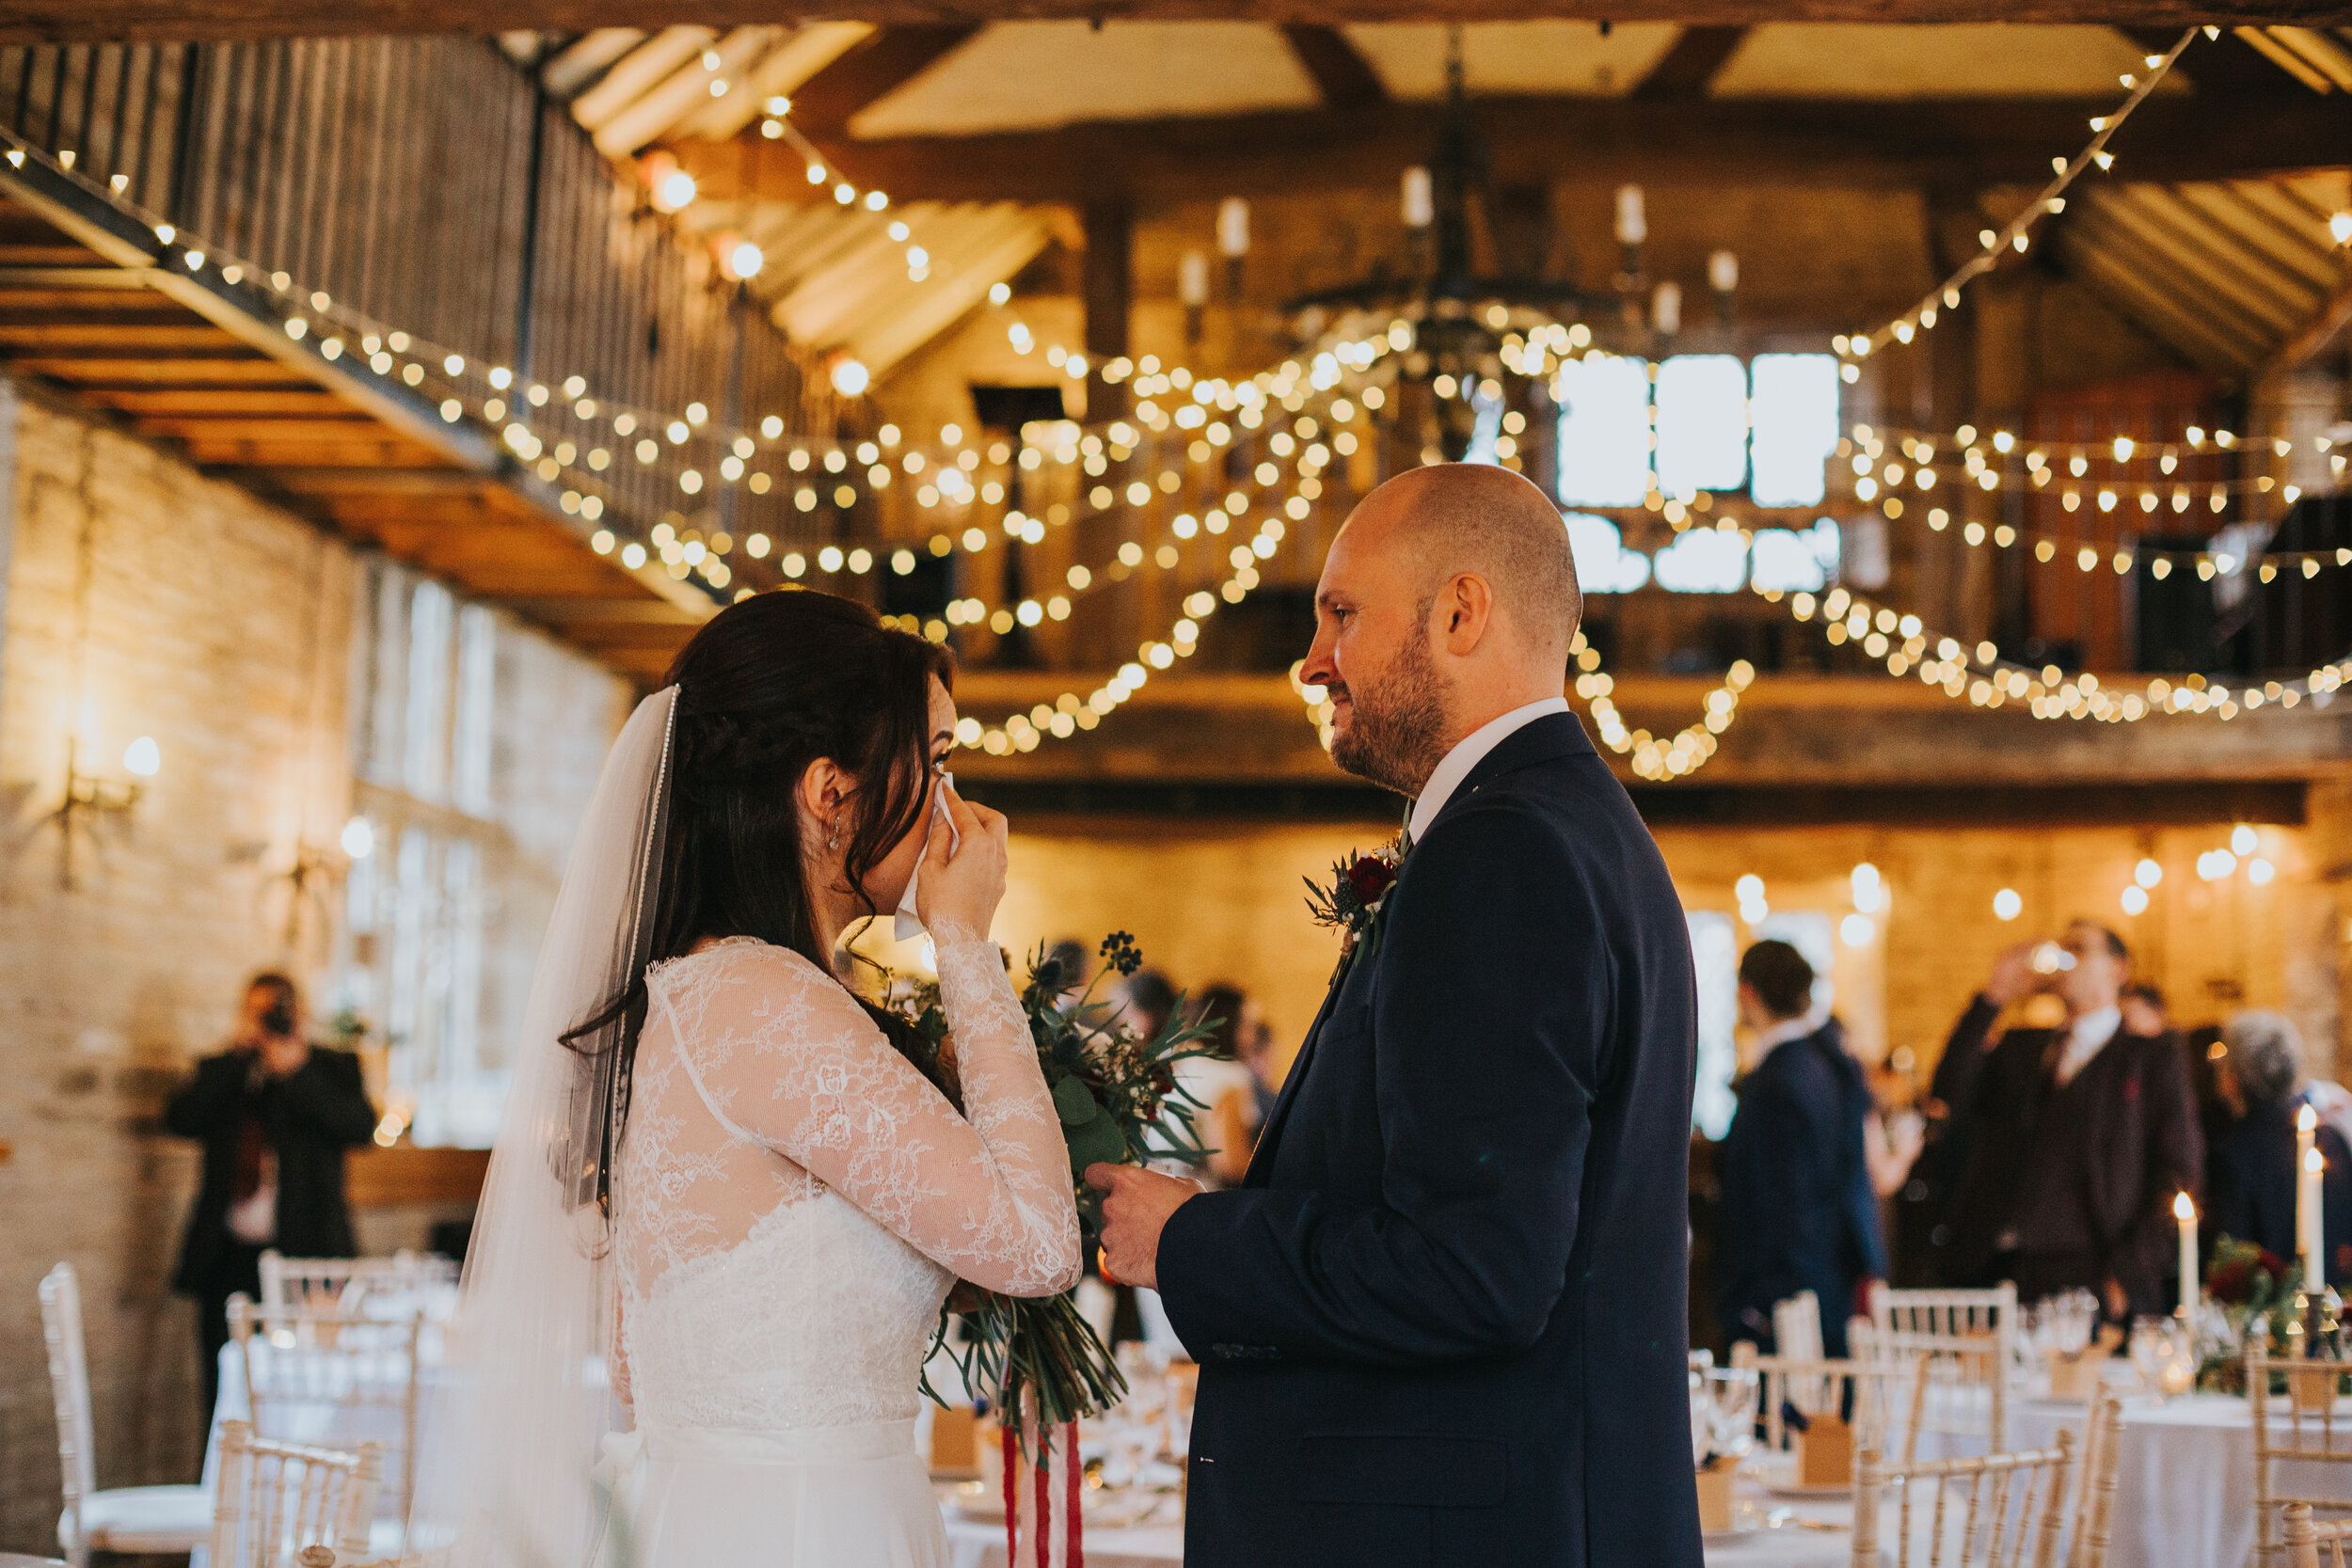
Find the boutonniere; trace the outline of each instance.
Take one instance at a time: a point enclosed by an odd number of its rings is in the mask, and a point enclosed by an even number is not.
[[[1305,878],[1311,913],[1317,926],[1339,928],[1342,933],[1340,963],[1333,976],[1335,983],[1359,950],[1376,951],[1381,919],[1397,879],[1404,855],[1401,836],[1374,852],[1357,854],[1334,863],[1332,879],[1327,887]]]

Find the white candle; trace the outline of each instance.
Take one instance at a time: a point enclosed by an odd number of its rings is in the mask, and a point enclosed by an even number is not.
[[[2323,1175],[2326,1162],[2314,1147],[2305,1154],[2299,1199],[2304,1224],[2300,1243],[2304,1260],[2304,1276],[2307,1290],[2316,1292],[2325,1283],[2324,1253]]]
[[[2198,1241],[2198,1214],[2189,1195],[2185,1190],[2176,1196],[2174,1211],[2179,1226],[2180,1250],[2179,1258],[2180,1307],[2184,1319],[2193,1324],[2199,1298],[2199,1282],[2197,1267]]]
[[[2319,1280],[2316,1267],[2320,1247],[2315,1221],[2321,1200],[2320,1187],[2313,1171],[2318,1157],[2315,1146],[2316,1115],[2312,1105],[2304,1104],[2297,1114],[2297,1192],[2296,1216],[2296,1240],[2307,1287],[2315,1288]]]

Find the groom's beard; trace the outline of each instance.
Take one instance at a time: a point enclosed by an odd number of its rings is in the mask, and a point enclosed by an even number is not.
[[[1389,667],[1373,679],[1346,686],[1353,715],[1344,732],[1335,736],[1331,754],[1342,768],[1410,798],[1418,795],[1444,755],[1445,715],[1442,682],[1423,637],[1409,640]]]

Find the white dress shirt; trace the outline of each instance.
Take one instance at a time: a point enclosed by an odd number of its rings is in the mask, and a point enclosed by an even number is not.
[[[2081,1015],[2073,1022],[2055,1069],[2056,1083],[2063,1087],[2080,1073],[2113,1038],[2120,1029],[2122,1019],[2120,1007],[2110,1006]]]
[[[1753,1065],[1759,1065],[1778,1046],[1790,1040],[1804,1037],[1816,1032],[1826,1020],[1826,1014],[1810,1010],[1805,1014],[1772,1024],[1756,1035],[1753,1049]]]
[[[1497,745],[1524,726],[1543,717],[1572,711],[1565,697],[1552,697],[1516,708],[1486,723],[1456,744],[1437,766],[1416,801],[1407,823],[1411,840],[1419,842],[1466,777]]]

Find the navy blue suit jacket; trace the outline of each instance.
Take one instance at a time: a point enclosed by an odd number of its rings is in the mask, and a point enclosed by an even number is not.
[[[1291,1568],[1295,1565],[1692,1568],[1701,1563],[1686,1394],[1687,1159],[1694,1054],[1694,989],[1685,917],[1652,838],[1571,715],[1555,715],[1515,731],[1472,770],[1403,863],[1375,954],[1348,968],[1292,1069],[1242,1187],[1189,1199],[1170,1218],[1157,1251],[1158,1284],[1174,1327],[1202,1364],[1190,1455],[1186,1560],[1191,1568]]]
[[[1833,1020],[1816,1033],[1777,1045],[1739,1087],[1739,1109],[1722,1148],[1719,1315],[1727,1339],[1751,1339],[1771,1350],[1773,1305],[1807,1289],[1819,1299],[1824,1349],[1834,1357],[1846,1354],[1846,1325],[1861,1278],[1885,1276],[1877,1202],[1865,1154],[1865,1119],[1872,1103],[1862,1069],[1844,1049],[1842,1029]]]

